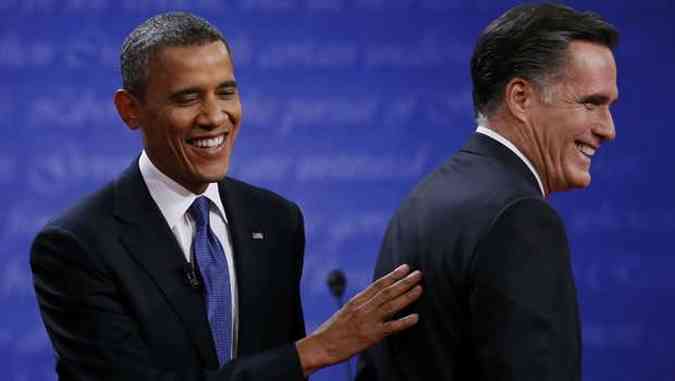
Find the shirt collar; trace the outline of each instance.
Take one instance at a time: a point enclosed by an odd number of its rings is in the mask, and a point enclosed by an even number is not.
[[[141,174],[151,196],[158,206],[161,212],[171,229],[173,229],[180,221],[181,223],[186,212],[197,197],[205,196],[214,204],[226,223],[228,222],[222,202],[219,195],[218,187],[218,183],[210,183],[205,191],[201,194],[194,194],[160,171],[152,162],[143,149],[138,163]]]
[[[481,125],[478,125],[476,132],[487,136],[497,141],[506,147],[514,153],[522,160],[532,173],[536,180],[540,190],[543,197],[546,197],[542,181],[541,181],[540,177],[532,164],[520,150],[512,143],[506,138],[500,134],[493,130]]]

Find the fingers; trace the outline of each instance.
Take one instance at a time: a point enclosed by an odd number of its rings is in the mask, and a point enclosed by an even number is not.
[[[347,304],[354,304],[359,305],[369,301],[383,290],[405,277],[410,272],[410,268],[407,264],[403,264],[395,269],[391,272],[377,280],[364,290],[353,297]]]
[[[380,316],[386,319],[392,316],[403,309],[408,306],[416,300],[422,295],[422,288],[420,285],[416,285],[416,286],[404,293],[391,300],[388,301],[379,306],[379,310],[381,314]]]
[[[371,308],[379,308],[383,305],[392,302],[401,296],[420,282],[422,278],[422,273],[417,270],[408,275],[404,278],[397,281],[393,284],[383,289],[375,295],[369,303]]]
[[[392,334],[398,332],[402,331],[411,327],[418,323],[419,319],[419,314],[411,314],[396,320],[394,320],[383,323],[383,327],[384,335],[387,336]]]
[[[408,265],[402,265],[376,281],[349,301],[313,334],[320,350],[315,351],[326,354],[324,364],[333,364],[348,358],[354,354],[360,352],[378,342],[384,337],[408,328],[416,324],[419,318],[417,314],[412,314],[399,319],[388,320],[396,313],[408,306],[420,297],[422,293],[422,286],[418,285],[422,278],[421,271],[412,271]]]

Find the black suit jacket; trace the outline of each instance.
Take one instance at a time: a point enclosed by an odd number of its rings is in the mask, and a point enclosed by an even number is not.
[[[272,193],[229,178],[219,183],[220,195],[228,216],[238,286],[239,308],[239,349],[237,358],[219,369],[202,293],[187,286],[184,272],[185,258],[169,227],[149,193],[135,161],[119,179],[86,199],[43,228],[34,241],[31,252],[31,264],[40,311],[57,356],[57,371],[60,380],[300,380],[303,376],[294,342],[305,334],[299,291],[305,241],[302,215],[297,206]],[[252,239],[252,232],[262,232],[265,239]]]
[[[563,225],[558,215],[543,199],[534,176],[520,159],[503,145],[484,135],[474,134],[468,143],[446,163],[422,181],[405,201],[390,222],[375,269],[375,277],[379,277],[404,262],[423,272],[424,295],[406,313],[419,312],[420,322],[411,329],[389,337],[361,358],[360,380],[523,380],[580,380],[580,340],[576,293],[570,266],[568,244]]]

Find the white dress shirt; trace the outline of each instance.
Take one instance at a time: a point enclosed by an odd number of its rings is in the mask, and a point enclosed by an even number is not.
[[[476,130],[476,132],[487,136],[495,140],[505,146],[520,158],[524,163],[530,170],[534,176],[537,182],[542,195],[542,197],[546,197],[544,189],[543,184],[539,175],[532,164],[518,148],[506,138],[500,134],[493,130],[483,126],[479,125]]]
[[[230,289],[232,305],[232,346],[231,350],[232,358],[236,357],[238,345],[238,313],[237,286],[232,246],[228,229],[228,220],[219,193],[217,183],[210,183],[204,193],[200,195],[191,192],[163,173],[152,163],[144,150],[139,159],[138,163],[141,174],[151,196],[159,208],[164,218],[171,229],[188,263],[191,262],[192,244],[196,229],[196,226],[191,216],[187,211],[197,197],[204,196],[210,200],[209,207],[209,220],[210,228],[220,242],[225,254],[229,271]]]

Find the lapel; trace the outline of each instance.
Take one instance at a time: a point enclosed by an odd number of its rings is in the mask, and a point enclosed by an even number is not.
[[[235,268],[237,279],[238,303],[238,319],[239,323],[238,336],[238,355],[247,354],[256,349],[260,338],[260,327],[256,328],[255,323],[251,324],[258,316],[259,312],[257,305],[262,302],[256,292],[256,287],[260,286],[257,280],[261,266],[265,266],[260,249],[261,241],[254,241],[251,233],[262,231],[261,220],[256,212],[260,207],[256,202],[251,200],[249,190],[243,187],[236,181],[226,177],[219,185],[220,196],[227,214],[229,231],[231,238]]]
[[[186,263],[184,256],[169,227],[146,187],[136,161],[135,160],[115,184],[115,198],[114,213],[122,221],[119,238],[137,263],[145,269],[165,296],[167,300],[181,319],[203,361],[209,366],[218,363],[208,321],[205,313],[206,309],[202,294],[189,287],[185,282],[184,267]]]

